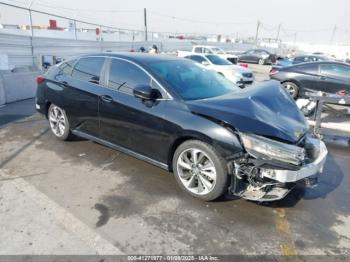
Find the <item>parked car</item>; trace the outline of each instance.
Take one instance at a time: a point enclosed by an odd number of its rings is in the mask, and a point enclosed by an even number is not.
[[[306,63],[288,67],[281,68],[270,73],[270,78],[280,81],[293,98],[303,97],[307,97],[306,92],[314,92],[321,91],[327,93],[336,93],[341,90],[350,91],[350,65],[344,63],[323,61],[323,62]]]
[[[309,134],[306,121],[293,100],[277,81],[267,81],[251,89],[240,89],[222,76],[187,59],[138,53],[123,53],[115,54],[106,53],[84,56],[51,67],[46,74],[37,78],[37,86],[36,109],[47,117],[54,136],[61,140],[69,140],[74,134],[131,155],[174,173],[175,178],[180,187],[192,196],[209,201],[217,198],[228,191],[242,198],[259,201],[270,201],[283,198],[294,186],[297,181],[308,179],[322,170],[327,154],[327,150],[323,142]]]
[[[229,61],[233,64],[237,64],[238,57],[235,55],[226,53],[225,51],[218,47],[213,46],[209,46],[195,45],[194,47],[193,45],[192,51],[177,51],[178,58],[179,57],[185,57],[190,55],[199,54],[214,54],[220,57]]]
[[[270,64],[276,63],[277,59],[277,55],[270,52],[270,51],[263,49],[252,49],[247,51],[246,51],[239,55],[238,56],[238,62],[258,63],[259,64],[261,65]]]
[[[243,87],[248,84],[252,84],[254,80],[254,76],[252,70],[241,66],[235,65],[228,61],[216,55],[199,55],[195,54],[197,55],[192,55],[185,57],[194,61],[208,68],[209,69],[213,70],[226,77],[227,79],[241,87]]]
[[[311,54],[313,55],[300,55],[290,59],[285,59],[277,60],[277,61],[276,65],[273,65],[271,71],[277,70],[280,68],[294,65],[302,63],[312,62],[323,61],[331,61],[332,59],[326,56]]]

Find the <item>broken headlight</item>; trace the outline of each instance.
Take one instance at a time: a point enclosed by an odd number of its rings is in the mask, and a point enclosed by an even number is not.
[[[296,165],[300,165],[304,161],[305,157],[305,151],[303,148],[296,146],[283,143],[260,136],[251,134],[246,134],[242,133],[240,134],[244,147],[249,154],[256,158],[267,160],[275,160],[292,164]]]

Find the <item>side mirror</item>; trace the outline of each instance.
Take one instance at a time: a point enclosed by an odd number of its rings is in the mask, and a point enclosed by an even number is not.
[[[201,64],[205,66],[209,66],[210,65],[209,62],[205,61],[202,61]]]
[[[134,96],[143,100],[155,100],[161,97],[161,96],[160,92],[156,89],[153,89],[150,85],[144,84],[146,85],[138,85],[134,88],[133,92]]]

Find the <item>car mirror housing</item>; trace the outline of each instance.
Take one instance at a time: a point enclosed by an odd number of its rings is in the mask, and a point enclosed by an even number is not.
[[[143,85],[138,85],[134,88],[133,92],[134,96],[143,100],[155,100],[162,97],[160,93],[157,89],[153,89],[150,85],[146,84],[141,84]]]
[[[210,65],[209,62],[205,61],[202,61],[201,64],[205,66],[209,66]]]

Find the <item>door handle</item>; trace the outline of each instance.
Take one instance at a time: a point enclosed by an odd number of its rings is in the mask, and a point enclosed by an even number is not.
[[[68,82],[67,81],[62,81],[61,84],[65,85],[63,86],[68,86]]]
[[[109,103],[113,101],[113,98],[107,95],[103,95],[99,97],[105,102]]]
[[[322,80],[326,80],[326,77],[322,76],[318,77]]]

